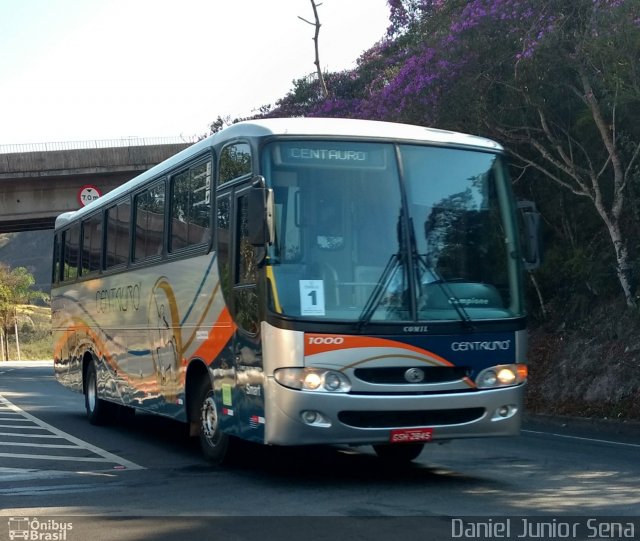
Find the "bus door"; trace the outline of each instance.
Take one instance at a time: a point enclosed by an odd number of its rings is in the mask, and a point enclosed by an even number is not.
[[[226,303],[234,323],[237,329],[227,352],[219,359],[218,381],[214,381],[214,388],[219,391],[220,408],[223,413],[223,430],[253,441],[264,441],[264,395],[261,346],[259,332],[258,262],[248,236],[248,201],[252,183],[248,180],[230,189],[219,192],[217,196],[217,248],[220,279]]]

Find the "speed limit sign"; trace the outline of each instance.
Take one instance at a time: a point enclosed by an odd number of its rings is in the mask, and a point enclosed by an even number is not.
[[[85,185],[80,188],[78,195],[78,201],[81,207],[83,207],[87,205],[93,201],[99,198],[102,194],[99,188],[93,185]]]

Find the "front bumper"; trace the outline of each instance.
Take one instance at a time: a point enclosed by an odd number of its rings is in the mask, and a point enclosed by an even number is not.
[[[425,427],[433,428],[433,441],[477,437],[511,436],[519,433],[521,423],[523,398],[525,385],[496,389],[439,394],[407,395],[369,395],[320,393],[294,390],[282,386],[270,377],[267,384],[265,443],[281,445],[340,444],[359,445],[388,443],[393,429]],[[305,411],[316,411],[329,422],[323,426],[305,424],[301,414]],[[508,414],[504,416],[498,415],[498,409],[509,406]]]

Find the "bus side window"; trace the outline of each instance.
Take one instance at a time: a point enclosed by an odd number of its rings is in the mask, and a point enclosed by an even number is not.
[[[245,143],[237,143],[227,146],[221,151],[219,165],[219,186],[236,179],[252,173],[251,153],[249,145]]]
[[[80,224],[76,224],[63,233],[64,245],[64,254],[63,258],[64,264],[64,271],[63,280],[68,281],[75,280],[78,276],[79,245],[80,245]]]
[[[131,205],[128,200],[107,209],[106,214],[107,231],[106,232],[106,255],[105,268],[109,269],[116,266],[126,264],[128,260],[129,250],[129,241]]]
[[[134,200],[136,213],[135,219],[134,256],[135,261],[161,255],[163,247],[164,233],[165,199],[165,186],[163,182],[155,186],[136,196]]]
[[[211,235],[210,219],[211,209],[211,162],[206,162],[198,165],[174,175],[171,180],[171,219],[170,248],[171,252],[208,242]]]
[[[82,239],[81,262],[81,274],[86,276],[100,271],[102,246],[102,232],[103,228],[102,221],[102,213],[82,221]]]

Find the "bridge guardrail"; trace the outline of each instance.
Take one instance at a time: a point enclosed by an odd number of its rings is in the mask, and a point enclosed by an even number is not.
[[[33,143],[8,144],[0,145],[0,154],[7,154],[39,152],[94,149],[160,145],[177,144],[188,144],[195,143],[200,137],[195,136],[157,137],[134,137],[115,139],[57,142]]]

